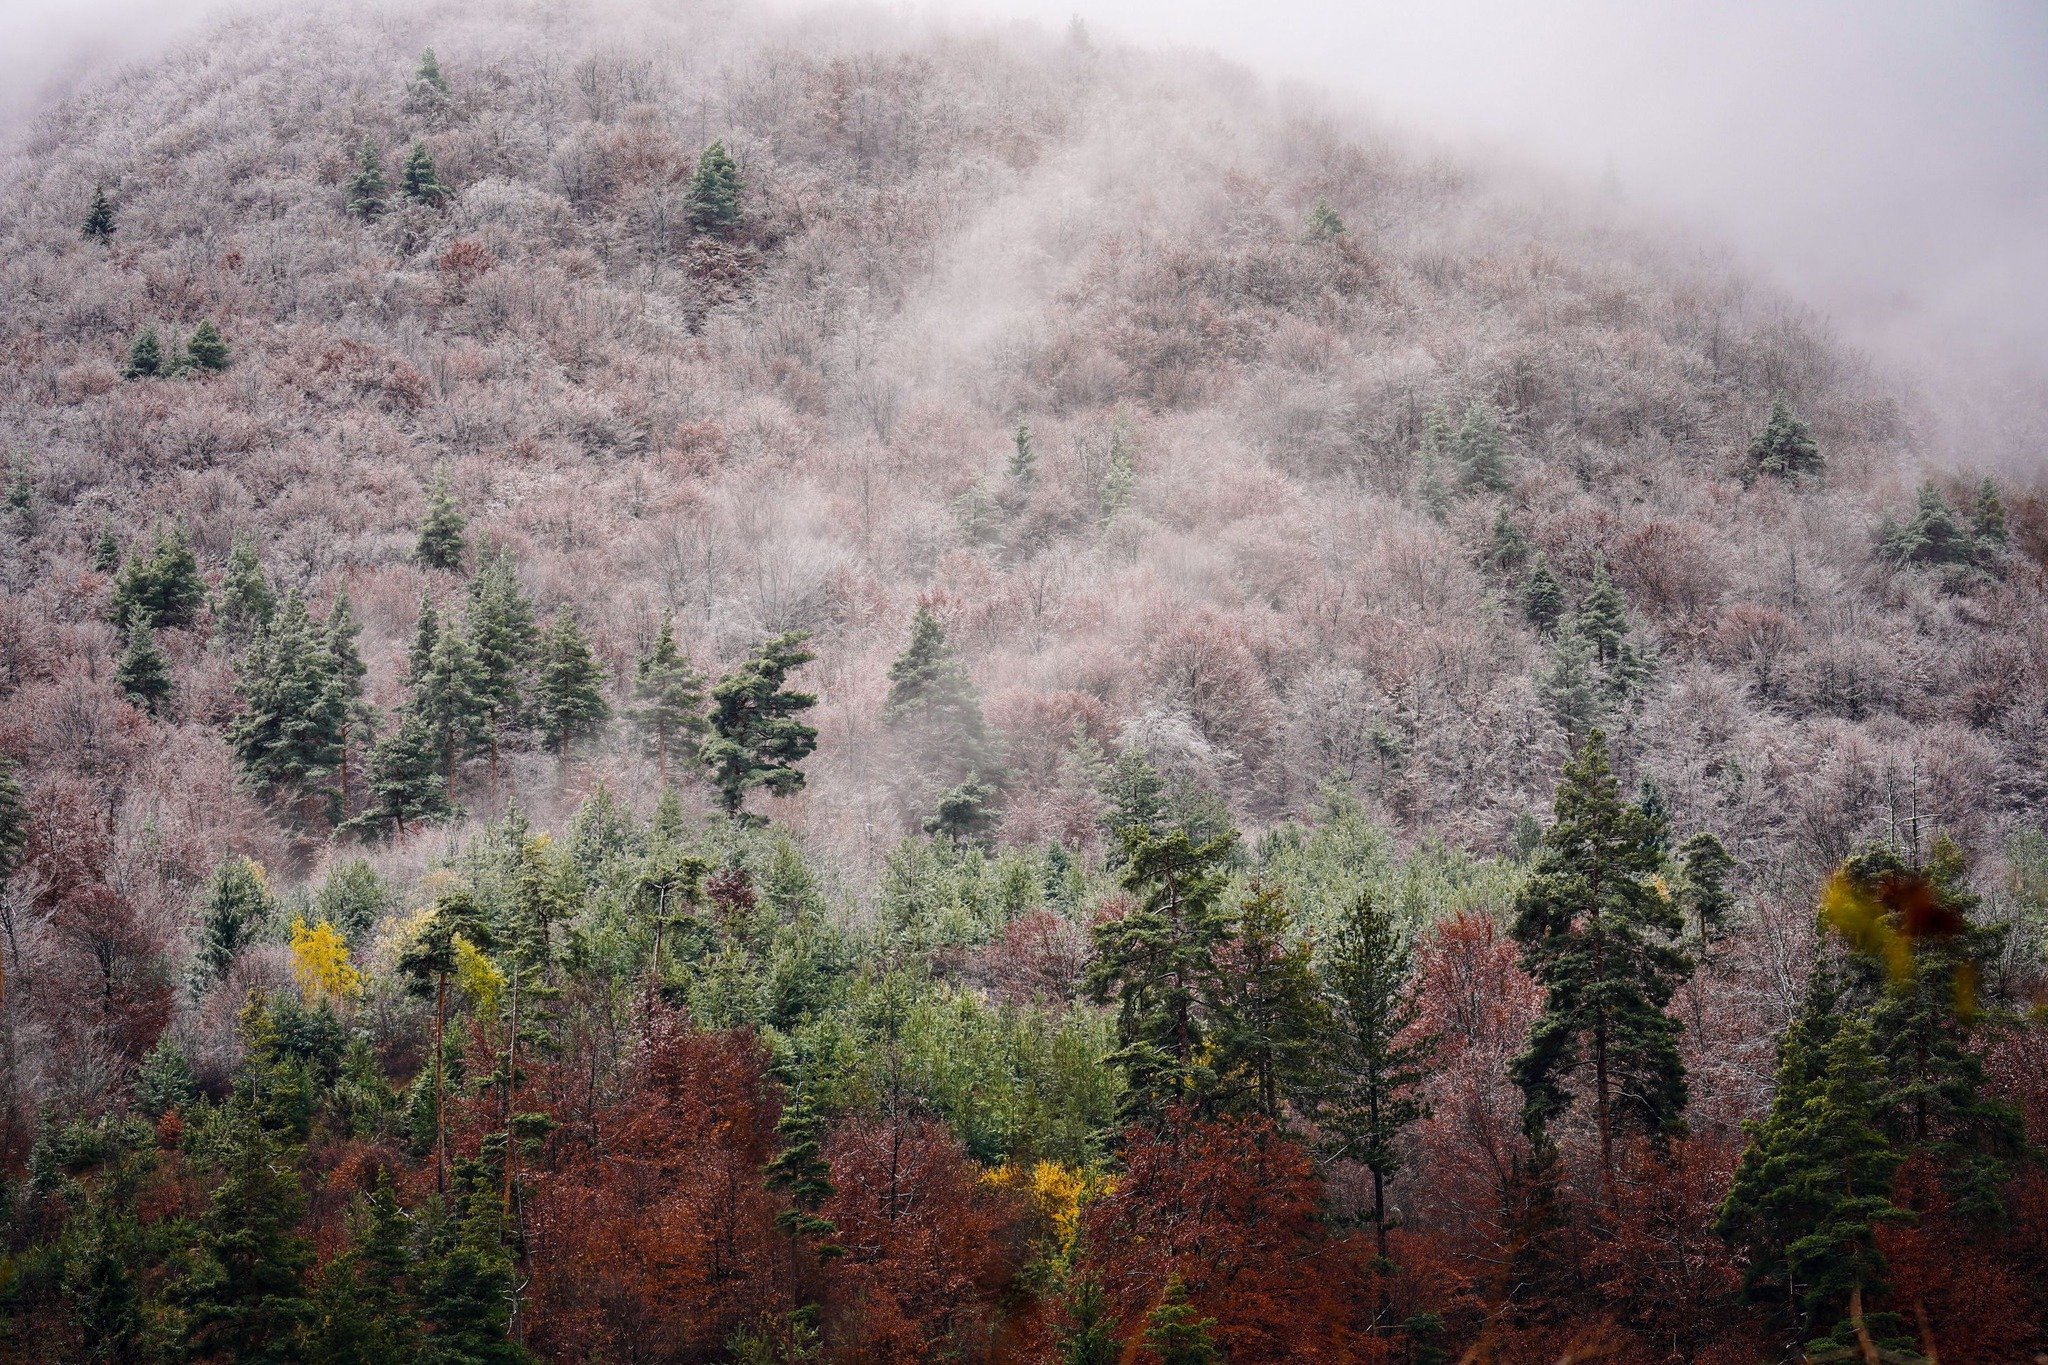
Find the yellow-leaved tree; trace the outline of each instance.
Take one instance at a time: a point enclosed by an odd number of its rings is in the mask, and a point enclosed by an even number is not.
[[[362,991],[363,975],[352,965],[346,940],[330,922],[323,920],[309,927],[303,917],[295,917],[291,926],[290,953],[293,971],[307,1004],[314,1004],[323,998],[340,1005],[351,1003]]]

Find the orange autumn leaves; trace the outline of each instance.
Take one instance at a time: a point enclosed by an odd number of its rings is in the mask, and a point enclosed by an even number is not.
[[[1853,951],[1883,963],[1893,987],[1902,987],[1917,977],[1917,955],[1923,945],[1956,937],[1966,926],[1964,917],[1925,873],[1891,870],[1871,881],[1859,880],[1846,867],[1832,875],[1821,896],[1821,918]],[[1959,963],[1954,976],[1955,1009],[1966,1018],[1975,1012],[1978,976],[1974,962]]]

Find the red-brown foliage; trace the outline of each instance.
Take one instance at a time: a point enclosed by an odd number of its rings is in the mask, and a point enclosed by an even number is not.
[[[733,1333],[792,1306],[787,1241],[773,1226],[780,1203],[763,1188],[761,1169],[774,1153],[778,1098],[765,1073],[766,1055],[750,1035],[691,1032],[677,1015],[658,1014],[628,1072],[626,1094],[587,1124],[568,1124],[557,1133],[525,1199],[532,1281],[532,1345],[551,1358],[715,1360]]]
[[[1131,1340],[1140,1338],[1145,1316],[1157,1305],[1169,1275],[1179,1275],[1200,1315],[1216,1318],[1215,1343],[1235,1362],[1304,1360],[1367,1361],[1377,1358],[1379,1344],[1362,1332],[1354,1316],[1368,1310],[1375,1290],[1362,1248],[1330,1237],[1318,1217],[1322,1189],[1305,1152],[1262,1118],[1192,1123],[1183,1115],[1166,1135],[1137,1131],[1128,1135],[1122,1175],[1111,1192],[1089,1207],[1083,1222],[1084,1272],[1098,1278]]]
[[[826,1146],[836,1192],[821,1211],[837,1228],[835,1240],[845,1254],[831,1263],[831,1336],[839,1359],[864,1362],[917,1361],[936,1357],[986,1359],[995,1337],[998,1302],[1021,1260],[1016,1229],[1027,1212],[1015,1195],[983,1183],[978,1168],[943,1125],[926,1119],[895,1120],[855,1118],[839,1126]]]

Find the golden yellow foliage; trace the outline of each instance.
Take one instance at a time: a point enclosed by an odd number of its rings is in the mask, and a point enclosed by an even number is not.
[[[338,1003],[347,1003],[360,994],[363,984],[362,974],[352,965],[346,939],[325,919],[310,928],[303,918],[295,916],[291,928],[290,952],[293,971],[306,1002],[312,1004],[324,997]]]
[[[1915,937],[1931,937],[1947,931],[1952,912],[1944,910],[1923,877],[1889,879],[1872,890],[1861,884],[1842,869],[1831,877],[1821,896],[1822,918],[1854,952],[1882,961],[1893,987],[1904,987],[1916,976]],[[1957,1013],[1967,1018],[1976,1007],[1977,967],[1967,960],[1956,967],[1953,985]]]
[[[1025,1194],[1052,1228],[1060,1253],[1071,1252],[1078,1232],[1080,1215],[1087,1204],[1113,1188],[1114,1180],[1102,1173],[1053,1161],[1042,1160],[1028,1167],[1007,1162],[983,1173],[982,1180],[989,1185]]]
[[[456,982],[478,1014],[487,1015],[495,1012],[499,995],[507,980],[491,960],[459,933],[453,939],[456,955]]]

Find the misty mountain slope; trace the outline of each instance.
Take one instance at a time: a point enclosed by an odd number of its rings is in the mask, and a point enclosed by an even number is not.
[[[0,185],[0,279],[15,338],[0,354],[0,438],[18,453],[33,500],[3,559],[6,739],[50,777],[115,753],[111,803],[179,830],[191,856],[164,858],[166,888],[195,880],[223,847],[273,847],[280,824],[235,787],[219,728],[236,706],[230,657],[198,632],[165,632],[178,693],[162,722],[141,723],[110,683],[119,648],[87,553],[104,520],[129,547],[174,516],[212,574],[246,533],[280,581],[323,604],[345,584],[365,622],[372,700],[395,707],[420,597],[459,601],[460,580],[410,561],[429,476],[444,462],[477,536],[510,549],[542,611],[571,605],[619,679],[669,608],[699,664],[726,666],[766,633],[814,631],[822,739],[807,791],[778,807],[860,879],[915,821],[932,794],[892,756],[877,715],[915,603],[931,602],[968,660],[1011,755],[1005,838],[1089,838],[1096,796],[1062,757],[1077,729],[1221,792],[1252,822],[1308,807],[1333,775],[1409,829],[1492,848],[1546,799],[1566,744],[1554,646],[1522,613],[1528,567],[1483,564],[1500,509],[1578,601],[1606,565],[1652,666],[1630,702],[1595,705],[1630,773],[1654,776],[1684,828],[1712,827],[1788,889],[1913,809],[1983,850],[2043,799],[2048,643],[2028,498],[2008,489],[2019,550],[1992,576],[1891,570],[1871,556],[1880,514],[1911,516],[1916,452],[1911,404],[1786,302],[1762,295],[1688,244],[1651,241],[1555,189],[1448,161],[1271,95],[1241,73],[1033,35],[929,32],[856,13],[789,21],[713,4],[654,19],[623,5],[474,5],[322,12],[234,24],[53,111],[24,139]],[[226,332],[234,366],[205,380],[122,381],[122,356],[140,326],[187,333],[203,318]],[[367,136],[393,179],[416,137],[453,193],[364,223],[348,213],[348,183]],[[1818,486],[1740,479],[1746,447],[1781,396],[1808,422],[1828,465]],[[740,162],[747,224],[728,241],[690,231],[685,190],[701,149],[722,138]],[[1457,462],[1431,451],[1430,413],[1500,412],[1503,487],[1460,490]],[[647,797],[654,771],[621,734],[573,772]],[[522,800],[556,801],[552,757],[513,760]],[[79,236],[96,183],[119,210],[110,248]],[[452,85],[445,110],[410,88],[427,45]],[[1036,479],[1006,474],[1017,423],[1033,432]],[[1319,199],[1346,225],[1326,241],[1305,227]],[[1967,521],[1975,479],[1944,485]]]

